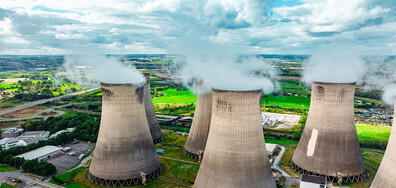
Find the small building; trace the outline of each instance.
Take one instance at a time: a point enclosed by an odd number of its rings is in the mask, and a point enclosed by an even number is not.
[[[300,188],[326,188],[327,182],[327,181],[326,177],[315,176],[311,175],[304,175],[304,173],[301,177],[300,182]]]
[[[12,128],[10,129],[9,129],[2,133],[2,137],[5,138],[15,138],[23,133],[24,129],[20,128]]]
[[[277,144],[266,143],[265,146],[266,144],[266,149],[269,157],[271,157],[275,151],[277,147]]]
[[[23,153],[25,154],[18,155],[15,157],[22,157],[26,159],[27,160],[34,160],[42,161],[58,155],[61,153],[61,148],[55,146],[47,145],[49,146],[44,146],[42,147],[29,152]]]

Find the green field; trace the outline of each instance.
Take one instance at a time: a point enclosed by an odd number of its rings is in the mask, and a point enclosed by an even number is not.
[[[296,108],[309,109],[310,103],[310,98],[308,97],[290,96],[274,96],[270,95],[267,97],[263,97],[262,100],[262,105],[265,105],[266,103],[267,98],[268,100],[267,105],[271,105],[272,104],[276,106],[285,107],[291,107]]]
[[[5,171],[9,172],[14,171],[17,169],[8,166],[0,165],[0,172],[7,172]]]
[[[197,98],[192,92],[188,90],[178,91],[175,89],[166,89],[168,90],[158,91],[161,93],[165,94],[164,96],[153,98],[153,103],[195,103]]]
[[[380,126],[362,125],[356,125],[356,128],[359,140],[369,140],[388,141],[389,139],[390,134],[391,130],[391,127]]]
[[[274,139],[270,137],[270,138],[265,137],[265,143],[269,143],[274,144],[284,145],[297,144],[298,142],[298,141],[283,139],[284,138],[278,139]]]
[[[15,188],[17,187],[4,183],[3,182],[0,186],[0,188]]]

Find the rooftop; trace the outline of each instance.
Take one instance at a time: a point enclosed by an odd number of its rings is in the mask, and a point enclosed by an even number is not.
[[[55,146],[47,145],[49,146],[44,146],[40,148],[34,150],[20,155],[15,156],[18,157],[22,157],[26,159],[26,160],[30,160],[35,159],[49,153],[51,153],[61,149],[61,148]]]
[[[328,184],[327,183],[326,177],[315,176],[309,175],[302,175],[301,177],[301,181],[313,183],[324,185]]]

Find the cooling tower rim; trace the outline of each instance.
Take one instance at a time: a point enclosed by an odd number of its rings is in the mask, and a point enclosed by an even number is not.
[[[313,81],[313,84],[339,84],[348,85],[348,84],[352,85],[356,85],[356,82],[339,82],[325,81]]]
[[[212,92],[245,92],[249,93],[247,92],[252,92],[257,93],[255,92],[261,93],[262,91],[262,89],[224,89],[212,88]]]
[[[110,83],[100,82],[100,85],[103,86],[109,87],[116,86],[124,86],[122,85],[128,86],[128,85],[132,87],[138,87],[136,88],[143,87],[144,82],[135,84],[133,83]]]

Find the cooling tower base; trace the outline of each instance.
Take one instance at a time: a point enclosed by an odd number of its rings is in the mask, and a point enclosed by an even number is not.
[[[161,142],[164,138],[164,136],[161,136],[161,137],[153,139],[154,145],[156,145],[156,144]]]
[[[142,183],[142,179],[140,177],[138,178],[129,179],[125,180],[110,180],[97,177],[93,175],[88,171],[88,178],[93,182],[96,184],[105,185],[103,186],[117,187],[130,186],[140,184]],[[151,173],[146,175],[147,182],[149,180],[151,180],[157,177],[161,174],[162,170],[161,165],[158,169]]]
[[[339,179],[335,176],[328,176],[315,173],[308,171],[298,166],[292,161],[291,160],[290,164],[292,168],[296,171],[301,174],[305,174],[317,176],[326,177],[328,181],[335,182],[339,181],[337,180]],[[342,182],[345,183],[351,183],[360,181],[366,179],[368,175],[366,170],[364,173],[358,175],[352,176],[348,176],[342,177]]]
[[[185,155],[189,157],[190,158],[197,160],[199,159],[199,154],[196,154],[189,151],[185,149],[184,150]]]

